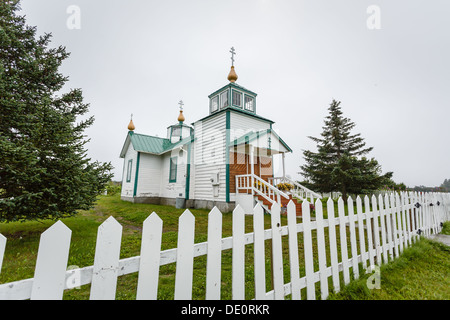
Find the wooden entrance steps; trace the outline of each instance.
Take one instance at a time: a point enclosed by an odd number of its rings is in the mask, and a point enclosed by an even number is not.
[[[301,217],[302,213],[302,204],[297,201],[297,199],[294,199],[290,193],[289,198],[289,199],[282,197],[281,196],[281,200],[282,208],[286,208],[291,199],[294,203],[296,207],[296,215]],[[270,214],[271,212],[270,207],[271,209],[272,203],[262,196],[260,195],[255,195],[255,200],[259,203],[260,203],[264,210]],[[282,212],[283,214],[283,209]]]

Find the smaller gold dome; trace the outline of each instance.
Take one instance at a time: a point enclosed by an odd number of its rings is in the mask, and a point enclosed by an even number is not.
[[[185,120],[185,118],[183,114],[183,110],[180,110],[180,113],[178,117],[178,121],[180,122],[184,122]]]
[[[132,120],[130,120],[130,122],[128,126],[128,130],[132,131],[135,130],[135,126]]]
[[[238,77],[234,69],[234,66],[231,66],[231,68],[230,72],[228,76],[228,80],[233,83],[238,79]]]

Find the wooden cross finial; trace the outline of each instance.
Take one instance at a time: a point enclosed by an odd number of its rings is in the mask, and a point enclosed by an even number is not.
[[[234,56],[236,53],[234,47],[232,47],[230,51],[231,55],[232,54],[231,56],[232,66],[234,66]]]

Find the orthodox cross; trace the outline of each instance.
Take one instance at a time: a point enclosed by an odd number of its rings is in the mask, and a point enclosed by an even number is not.
[[[184,104],[182,100],[180,100],[178,104],[179,104],[180,108],[180,110],[183,110],[183,106]]]
[[[231,58],[232,62],[232,66],[234,66],[234,56],[236,53],[234,47],[232,47],[230,51],[231,55],[232,54]]]

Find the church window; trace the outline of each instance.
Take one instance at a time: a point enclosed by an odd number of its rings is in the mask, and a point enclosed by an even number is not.
[[[131,181],[132,167],[132,160],[131,158],[128,162],[127,167],[126,182],[130,182]]]
[[[177,170],[177,157],[174,157],[170,158],[170,165],[169,178],[169,183],[176,182]]]
[[[219,96],[216,96],[211,99],[211,112],[214,112],[218,110],[219,104]]]
[[[229,105],[228,98],[228,91],[230,90],[227,90],[225,91],[220,94],[221,108],[224,108],[228,106]]]
[[[232,104],[237,107],[242,108],[242,93],[237,91],[233,90],[232,100]]]
[[[181,127],[179,126],[175,126],[177,127],[173,127],[172,130],[172,136],[180,136],[181,134]]]
[[[254,98],[250,96],[245,95],[245,102],[244,100],[245,106],[245,110],[252,111],[254,111]]]

